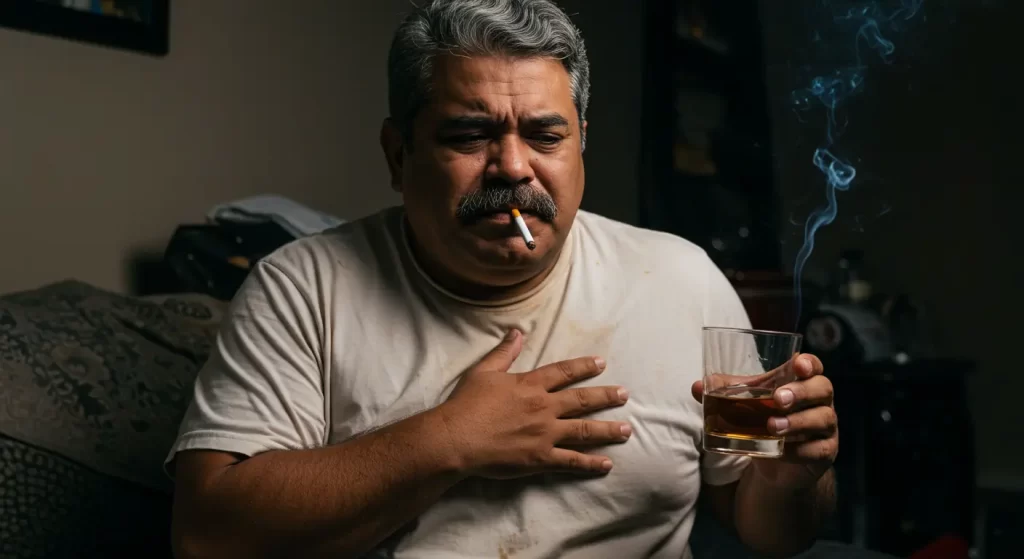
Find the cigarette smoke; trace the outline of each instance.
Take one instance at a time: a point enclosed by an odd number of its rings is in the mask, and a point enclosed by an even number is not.
[[[804,225],[804,241],[794,263],[794,287],[797,303],[797,319],[799,323],[802,310],[802,278],[804,269],[815,248],[815,237],[819,230],[835,221],[839,209],[838,193],[852,189],[858,171],[848,157],[842,157],[837,142],[848,124],[839,111],[850,99],[863,92],[865,79],[868,72],[867,60],[878,58],[886,64],[891,63],[897,45],[885,35],[897,34],[919,13],[924,0],[872,1],[819,0],[821,10],[831,14],[831,21],[839,38],[852,46],[852,60],[847,64],[837,65],[812,77],[805,87],[796,88],[791,94],[791,104],[801,122],[813,110],[822,110],[825,130],[823,143],[815,150],[811,159],[813,165],[824,175],[826,204],[811,212]]]

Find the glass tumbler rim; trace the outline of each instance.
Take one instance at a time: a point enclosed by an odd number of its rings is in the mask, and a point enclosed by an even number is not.
[[[801,339],[803,338],[803,334],[796,332],[790,332],[771,330],[747,328],[716,326],[702,326],[702,332],[717,332],[742,334],[763,335]]]

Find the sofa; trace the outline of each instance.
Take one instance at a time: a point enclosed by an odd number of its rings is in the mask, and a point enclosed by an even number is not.
[[[126,557],[170,557],[169,534],[172,483],[162,470],[162,461],[173,440],[190,396],[194,377],[210,351],[225,304],[203,295],[129,297],[111,293],[78,281],[64,281],[29,291],[0,296],[0,558]]]

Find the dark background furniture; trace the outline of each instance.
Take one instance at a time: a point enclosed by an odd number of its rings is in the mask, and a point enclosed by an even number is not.
[[[764,77],[758,4],[755,0],[716,1],[710,0],[649,0],[646,5],[647,37],[639,217],[641,226],[673,233],[699,244],[730,277],[734,271],[777,270],[780,264],[776,217],[778,213],[774,183],[769,102]]]
[[[762,43],[769,1],[650,0],[646,1],[646,54],[642,163],[640,173],[640,225],[677,234],[701,246],[734,283],[756,327],[792,331],[824,301],[858,306],[862,302],[834,299],[842,285],[813,285],[805,281],[802,318],[797,315],[790,274],[782,270],[778,188],[773,158],[771,108]],[[976,505],[973,425],[967,402],[966,377],[974,364],[910,351],[909,364],[834,361],[825,367],[835,386],[843,441],[836,467],[840,512],[829,527],[827,538],[905,557],[948,535],[972,543]],[[831,272],[840,278],[854,275],[839,262]],[[865,312],[880,314],[873,301],[863,301]],[[892,329],[894,344],[900,331]],[[903,301],[896,293],[889,300]]]
[[[837,538],[864,547],[904,557],[947,535],[974,541],[975,503],[974,428],[967,402],[966,381],[974,363],[957,360],[924,360],[903,365],[889,364],[863,366],[844,370],[838,367],[831,376],[836,392],[835,406],[841,422],[842,445],[836,466],[839,512],[833,529]]]

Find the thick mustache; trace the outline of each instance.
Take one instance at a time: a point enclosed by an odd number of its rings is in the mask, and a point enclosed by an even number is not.
[[[550,222],[554,220],[557,214],[557,207],[553,199],[546,193],[527,185],[519,185],[512,187],[497,187],[480,189],[463,196],[460,200],[456,210],[456,218],[463,222],[470,222],[480,217],[499,212],[506,211],[511,207],[517,207],[520,211],[532,213],[543,220]]]

